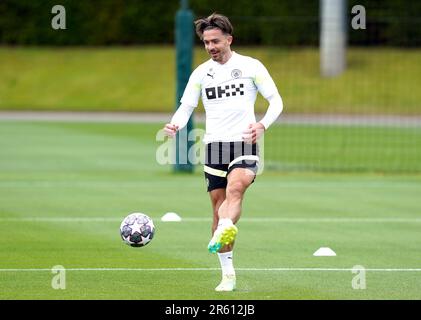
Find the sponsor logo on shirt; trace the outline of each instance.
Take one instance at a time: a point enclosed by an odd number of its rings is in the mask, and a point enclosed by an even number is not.
[[[219,98],[232,97],[230,96],[244,95],[244,85],[245,84],[242,83],[238,84],[234,84],[221,86],[205,88],[206,97],[210,100]]]

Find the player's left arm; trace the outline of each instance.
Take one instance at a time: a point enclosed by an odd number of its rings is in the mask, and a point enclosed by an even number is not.
[[[283,110],[283,101],[278,91],[276,89],[276,92],[270,96],[265,98],[269,103],[269,105],[265,115],[259,122],[263,125],[265,130],[273,123],[275,122],[278,117],[279,117]]]
[[[275,122],[283,110],[283,101],[273,80],[269,73],[261,62],[257,61],[256,75],[254,79],[254,82],[259,91],[262,95],[269,103],[269,105],[265,115],[260,121],[249,125],[248,129],[244,133],[244,141],[254,143],[264,134],[271,124]]]

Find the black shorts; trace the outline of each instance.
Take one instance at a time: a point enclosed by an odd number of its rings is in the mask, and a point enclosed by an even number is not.
[[[227,176],[234,168],[248,168],[256,175],[258,168],[259,159],[258,154],[259,153],[257,144],[250,144],[239,141],[237,142],[214,142],[206,144],[206,150],[204,172],[207,185],[207,191],[209,192],[215,189],[222,188],[226,188],[227,184]]]

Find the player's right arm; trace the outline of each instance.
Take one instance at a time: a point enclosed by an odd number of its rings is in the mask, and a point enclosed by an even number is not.
[[[185,127],[190,117],[193,112],[195,107],[194,106],[190,106],[183,103],[182,103],[173,116],[170,122],[165,125],[164,130],[167,136],[172,137],[174,137],[177,131],[180,130]]]
[[[178,130],[184,128],[194,110],[197,106],[200,96],[201,87],[201,83],[200,66],[193,71],[190,77],[182,97],[180,101],[181,103],[171,120],[171,121],[164,126],[164,131],[168,137],[174,137]]]

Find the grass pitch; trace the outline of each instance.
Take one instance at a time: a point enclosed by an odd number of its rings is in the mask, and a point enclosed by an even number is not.
[[[0,299],[421,299],[421,267],[419,258],[421,217],[419,195],[421,191],[421,177],[417,175],[358,174],[284,173],[268,170],[258,177],[246,194],[233,261],[237,269],[238,291],[230,293],[218,293],[213,290],[221,278],[217,256],[208,253],[206,248],[210,237],[211,208],[200,166],[193,175],[173,174],[170,167],[158,165],[155,160],[156,147],[155,134],[161,125],[143,124],[29,122],[0,122]],[[121,241],[118,230],[121,220],[129,213],[139,211],[151,215],[156,225],[156,237],[145,248],[131,248]],[[54,275],[50,269],[59,264],[66,268],[66,289],[57,291],[51,287]],[[356,276],[351,270],[356,264],[365,267],[365,289],[353,289],[352,284]],[[175,211],[185,219],[179,223],[162,223],[159,218],[167,211]],[[337,257],[314,257],[312,253],[321,247],[329,247],[336,251]],[[268,132],[266,149],[282,148],[282,141],[269,138],[277,129]],[[269,156],[276,162],[277,153]]]

